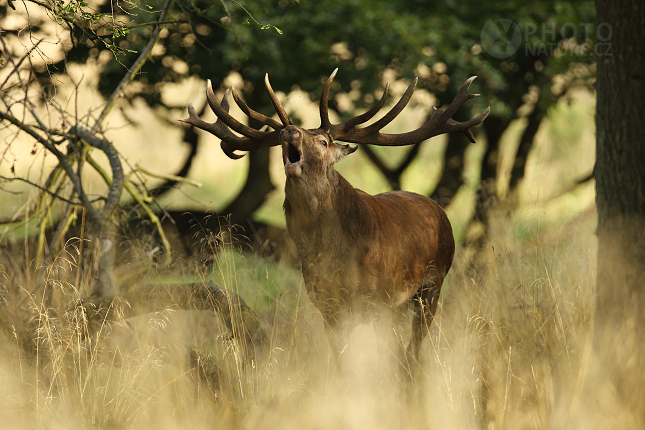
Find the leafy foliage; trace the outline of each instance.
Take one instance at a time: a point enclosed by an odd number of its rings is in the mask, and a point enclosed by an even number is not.
[[[318,97],[321,79],[338,66],[341,70],[335,91],[359,90],[364,97],[356,101],[359,106],[371,100],[371,94],[382,86],[381,75],[385,68],[393,68],[399,76],[409,80],[419,74],[425,86],[448,101],[463,81],[472,75],[479,75],[478,85],[484,97],[473,109],[480,110],[482,105],[491,105],[493,113],[509,121],[532,85],[549,85],[553,76],[568,73],[572,66],[592,63],[589,50],[578,56],[561,49],[562,54],[528,48],[551,42],[556,47],[566,43],[578,46],[592,43],[596,32],[583,30],[582,24],[594,22],[593,4],[583,1],[497,2],[451,2],[432,4],[411,0],[393,3],[370,0],[353,0],[340,3],[326,2],[275,0],[268,2],[223,1],[216,3],[194,0],[176,1],[170,23],[162,34],[153,62],[147,63],[139,80],[143,85],[139,93],[151,105],[160,104],[159,85],[169,82],[179,82],[193,75],[219,83],[231,70],[240,72],[249,85],[246,91],[262,82],[265,73],[271,73],[273,85],[278,89],[289,90],[294,84]],[[74,34],[79,43],[69,52],[68,61],[84,62],[89,58],[98,58],[101,50],[110,49],[124,65],[131,64],[146,43],[160,6],[157,1],[149,5],[129,2],[116,14],[111,15],[111,6],[105,3],[97,13],[87,12],[85,2],[72,1],[65,5],[59,2],[58,14],[64,21],[84,22],[75,28]],[[513,19],[522,33],[523,43],[518,52],[506,59],[497,59],[487,53],[481,45],[481,32],[488,19]],[[118,61],[113,60],[104,67],[99,88],[108,95],[124,71]],[[578,67],[568,78],[568,85],[586,84],[593,70]],[[105,22],[108,15],[112,24],[99,30],[88,21]],[[562,27],[575,29],[570,39]]]

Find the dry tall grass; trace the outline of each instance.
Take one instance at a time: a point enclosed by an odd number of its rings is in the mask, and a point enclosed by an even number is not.
[[[14,327],[0,336],[0,421],[2,429],[53,428],[103,429],[250,428],[362,428],[521,429],[628,428],[631,419],[595,368],[590,346],[594,298],[595,262],[594,216],[582,216],[570,224],[544,231],[538,223],[515,225],[500,213],[493,227],[488,247],[477,255],[474,263],[461,251],[445,284],[440,307],[422,350],[421,370],[410,385],[401,374],[397,362],[397,341],[406,342],[408,322],[393,327],[374,321],[355,327],[340,370],[332,359],[320,315],[309,302],[298,270],[228,249],[218,252],[213,270],[205,272],[194,265],[193,278],[213,281],[243,296],[261,319],[267,338],[264,350],[248,361],[217,312],[168,309],[135,317],[92,322],[73,305],[85,294],[78,288],[74,248],[68,247],[49,276],[48,288],[55,288],[56,309],[42,309],[35,298],[26,294],[30,280],[23,257],[6,247],[1,263],[4,327]],[[191,367],[190,350],[199,351],[200,374]],[[26,330],[17,324],[32,324],[36,338],[20,337]]]

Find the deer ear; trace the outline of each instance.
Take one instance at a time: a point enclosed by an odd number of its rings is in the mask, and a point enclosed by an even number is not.
[[[357,150],[358,148],[358,146],[351,147],[349,144],[339,144],[342,156],[345,156],[351,154]]]
[[[331,162],[335,163],[345,156],[351,154],[357,150],[358,146],[352,147],[348,144],[341,144],[334,141],[332,145],[333,147],[333,157],[332,155],[333,161]]]

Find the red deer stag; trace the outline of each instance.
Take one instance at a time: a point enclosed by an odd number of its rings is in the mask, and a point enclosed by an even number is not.
[[[183,121],[213,134],[221,139],[221,147],[228,156],[235,159],[243,157],[233,151],[251,151],[261,147],[281,145],[286,175],[284,208],[288,230],[298,249],[306,288],[311,299],[323,316],[332,348],[338,356],[347,343],[342,330],[337,329],[345,315],[368,303],[382,303],[395,307],[411,300],[414,310],[411,339],[406,352],[409,365],[417,363],[420,346],[435,312],[443,280],[451,266],[455,249],[451,226],[443,209],[429,198],[414,193],[402,191],[388,192],[373,196],[355,188],[334,169],[334,165],[340,158],[353,152],[357,149],[336,141],[387,146],[400,146],[414,144],[444,133],[461,131],[474,143],[470,128],[479,124],[487,117],[490,107],[482,115],[464,122],[457,122],[451,118],[465,101],[478,96],[467,91],[475,77],[466,80],[451,104],[445,109],[436,109],[432,117],[419,129],[401,134],[384,134],[379,131],[394,119],[409,102],[417,83],[416,78],[395,106],[384,116],[372,124],[361,128],[356,127],[368,121],[384,106],[388,93],[387,85],[380,100],[367,112],[339,124],[331,124],[328,114],[328,96],[337,68],[331,75],[323,89],[320,101],[321,127],[311,130],[293,126],[270,85],[267,74],[265,79],[266,87],[281,123],[249,108],[232,88],[233,99],[247,116],[275,130],[263,131],[243,125],[228,114],[228,90],[218,105],[209,80],[207,86],[207,101],[219,120],[214,123],[207,123],[198,117],[192,105],[187,106],[190,117]]]

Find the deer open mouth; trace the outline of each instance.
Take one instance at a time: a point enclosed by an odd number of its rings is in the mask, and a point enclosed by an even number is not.
[[[283,151],[285,167],[285,172],[287,176],[296,177],[300,177],[302,173],[302,167],[303,155],[300,150],[290,143],[283,142]]]

